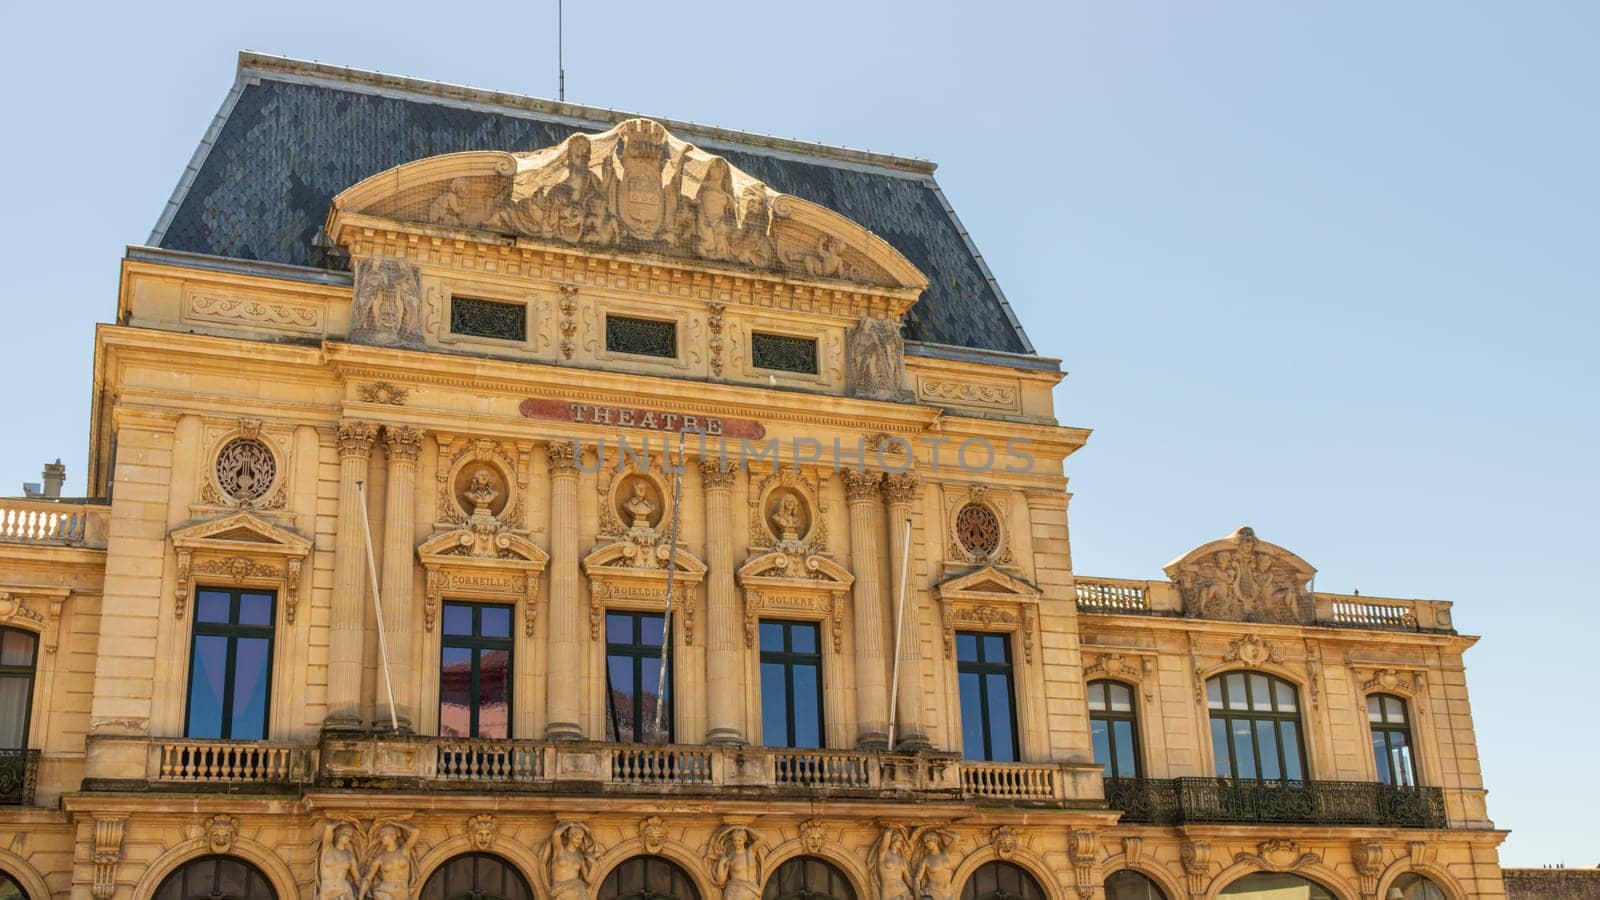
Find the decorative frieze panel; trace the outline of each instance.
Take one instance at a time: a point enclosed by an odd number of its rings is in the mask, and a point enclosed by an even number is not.
[[[184,291],[180,313],[180,320],[187,323],[212,324],[234,327],[258,328],[295,334],[321,336],[325,329],[325,313],[323,304],[310,300],[289,299],[280,295],[269,295],[188,285]]]
[[[1316,570],[1299,557],[1278,546],[1259,540],[1250,527],[1242,527],[1226,538],[1198,547],[1166,567],[1164,571],[1179,589],[1186,617],[1285,624],[1314,624],[1315,612],[1308,585]]]
[[[177,560],[174,596],[174,616],[182,619],[195,581],[205,581],[240,586],[264,587],[279,590],[287,624],[294,625],[303,575],[312,545],[310,541],[293,531],[267,521],[253,512],[243,511],[175,529],[168,535]]]
[[[1025,662],[1032,662],[1036,637],[1040,591],[1022,580],[993,567],[985,567],[942,583],[934,591],[942,606],[944,650],[947,659],[954,657],[955,631],[969,628],[981,631],[1013,632],[1020,636]]]
[[[1021,410],[1021,393],[1017,382],[1004,382],[981,381],[944,375],[922,374],[917,377],[917,397],[924,402],[944,406],[970,407],[982,410],[1015,413]]]

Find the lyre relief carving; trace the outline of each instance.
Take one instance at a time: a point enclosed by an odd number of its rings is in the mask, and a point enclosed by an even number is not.
[[[419,268],[403,260],[388,258],[356,259],[349,338],[353,342],[388,346],[423,347],[423,297]]]

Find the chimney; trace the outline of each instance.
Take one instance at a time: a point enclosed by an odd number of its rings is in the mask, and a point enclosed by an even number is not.
[[[60,497],[66,474],[66,469],[59,457],[54,463],[48,463],[44,466],[43,475],[43,497],[49,499],[56,499]]]

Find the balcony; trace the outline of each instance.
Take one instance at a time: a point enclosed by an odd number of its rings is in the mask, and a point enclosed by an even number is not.
[[[30,749],[2,749],[0,753],[0,806],[32,805],[38,769],[39,751]]]
[[[1242,782],[1213,778],[1182,778],[1169,780],[1106,778],[1105,792],[1109,807],[1124,810],[1123,823],[1166,825],[1201,824],[1306,824],[1428,828],[1446,828],[1447,822],[1443,793],[1439,788],[1418,787],[1408,788],[1365,782]]]
[[[1445,601],[1395,599],[1315,592],[1308,594],[1311,601],[1304,624],[1340,628],[1416,632],[1450,632],[1453,628],[1450,603]],[[1075,597],[1079,613],[1095,614],[1180,617],[1187,613],[1178,587],[1170,582],[1075,576]]]
[[[67,547],[105,548],[111,507],[101,503],[74,503],[16,498],[0,499],[0,543],[10,543]]]

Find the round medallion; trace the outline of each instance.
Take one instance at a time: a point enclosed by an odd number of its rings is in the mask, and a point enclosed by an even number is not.
[[[498,517],[505,509],[509,496],[506,479],[497,467],[486,463],[469,463],[458,470],[455,477],[455,499],[463,512],[469,516],[484,515]]]
[[[969,503],[958,512],[955,523],[955,531],[961,546],[971,555],[978,558],[989,558],[999,549],[1001,533],[999,520],[991,509],[981,504]]]
[[[224,445],[218,453],[216,465],[216,474],[219,485],[226,494],[236,500],[245,502],[257,500],[264,496],[273,484],[276,472],[276,462],[270,450],[262,441],[250,438],[235,438]]]
[[[658,487],[652,479],[643,475],[635,475],[624,479],[619,485],[615,493],[616,510],[625,528],[651,529],[660,526],[665,506],[664,500]]]

